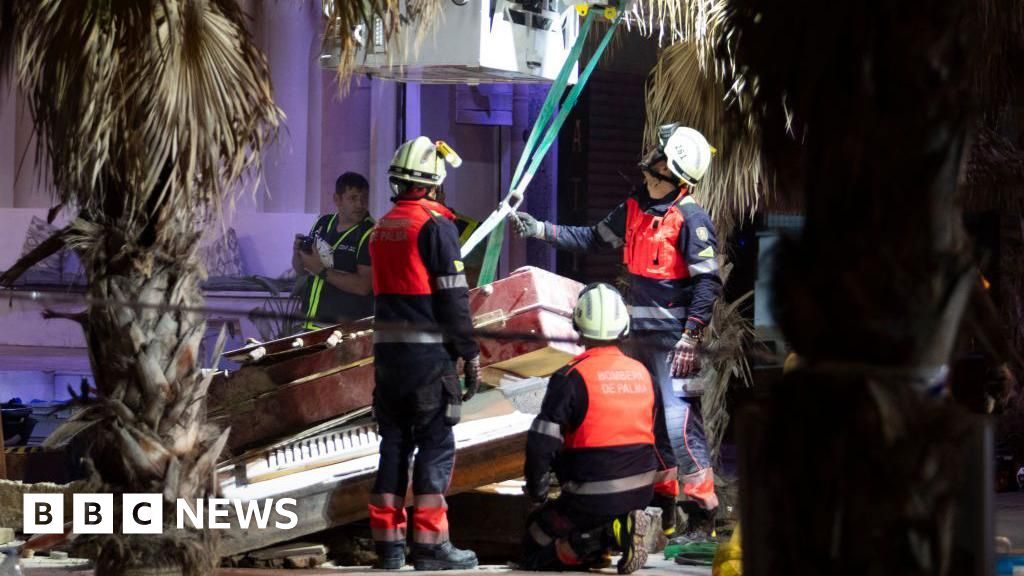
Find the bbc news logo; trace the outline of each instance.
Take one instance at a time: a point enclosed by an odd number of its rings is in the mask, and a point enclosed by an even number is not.
[[[232,511],[240,529],[266,529],[272,525],[275,529],[287,530],[298,526],[298,517],[294,510],[297,501],[293,498],[252,500],[211,498],[196,500],[193,504],[184,499],[177,499],[175,506],[175,525],[179,530],[188,528],[203,529],[230,529],[234,524],[228,521]],[[164,530],[164,503],[162,494],[131,493],[121,495],[121,534],[161,534]],[[114,493],[73,494],[71,521],[73,534],[114,534]],[[23,497],[23,534],[64,534],[64,495],[25,493]]]

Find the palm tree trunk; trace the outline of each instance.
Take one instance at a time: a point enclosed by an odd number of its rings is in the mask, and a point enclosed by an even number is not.
[[[942,367],[947,363],[974,272],[962,246],[959,211],[952,203],[970,124],[970,3],[872,0],[828,3],[737,0],[737,23],[743,34],[738,59],[760,83],[757,98],[766,102],[765,151],[781,175],[779,189],[803,192],[807,221],[801,236],[784,244],[776,259],[776,318],[804,364],[770,392],[770,398],[746,424],[743,471],[745,574],[958,574],[984,563],[984,548],[954,550],[953,537],[968,473],[963,458],[976,425],[963,411],[931,395],[931,386],[942,382]],[[798,145],[783,134],[788,112],[793,114]]]
[[[90,490],[116,493],[160,493],[164,494],[164,536],[151,536],[107,535],[83,540],[88,552],[97,559],[97,574],[128,574],[140,568],[165,567],[187,574],[210,574],[218,562],[218,532],[177,530],[175,523],[175,499],[195,500],[217,495],[215,466],[228,435],[207,422],[205,397],[209,379],[201,374],[198,350],[206,326],[201,316],[183,309],[201,307],[204,301],[199,287],[201,267],[194,254],[199,235],[190,213],[180,211],[162,224],[177,233],[161,235],[170,241],[142,249],[127,241],[110,225],[88,249],[80,251],[89,276],[89,295],[97,304],[90,307],[84,324],[98,397],[88,409],[85,418],[97,421],[92,433]],[[115,527],[120,525],[119,498],[115,498]]]

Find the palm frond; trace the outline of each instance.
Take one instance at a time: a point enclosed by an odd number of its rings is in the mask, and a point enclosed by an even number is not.
[[[326,0],[323,4],[325,27],[322,43],[322,52],[329,53],[336,50],[340,53],[337,68],[338,85],[342,93],[346,91],[351,77],[357,68],[356,55],[360,45],[373,42],[376,22],[379,22],[384,43],[388,48],[388,59],[392,60],[406,53],[416,53],[425,39],[436,33],[444,17],[443,8],[446,0]],[[392,42],[401,25],[413,31],[404,43]]]
[[[732,12],[729,0],[635,0],[626,15],[626,22],[629,29],[635,28],[642,34],[648,37],[657,36],[659,47],[688,41],[696,48],[699,61],[707,72],[713,73],[729,87],[740,77],[735,68],[732,49],[738,37],[732,18]]]
[[[121,221],[125,230],[149,229],[170,207],[194,208],[203,220],[219,217],[221,200],[258,161],[265,144],[275,132],[283,116],[273,101],[266,61],[247,32],[239,6],[232,0],[201,0],[130,2],[44,0],[4,3],[2,31],[13,40],[0,45],[0,61],[13,61],[17,81],[27,97],[60,201],[78,208],[87,218],[108,217]]]
[[[714,307],[709,328],[709,344],[705,355],[704,368],[699,375],[704,391],[701,400],[701,408],[707,444],[712,464],[718,461],[722,441],[731,418],[727,403],[729,389],[734,385],[752,386],[753,378],[747,357],[754,341],[755,331],[752,321],[743,315],[744,306],[748,306],[753,295],[751,291],[730,302],[719,300]],[[726,263],[722,268],[723,281],[727,280],[734,264]]]
[[[978,94],[978,105],[989,114],[1017,101],[1024,92],[1024,32],[1024,3],[1004,0],[980,0],[974,3],[975,9],[972,15],[976,29],[985,31],[984,40],[975,46],[977,53],[973,68],[975,89]]]
[[[706,68],[696,43],[682,42],[664,49],[656,66],[649,75],[646,102],[645,148],[656,144],[658,126],[670,122],[680,122],[701,132],[718,151],[705,178],[696,189],[696,196],[712,217],[720,235],[725,239],[742,219],[752,217],[769,186],[770,176],[761,156],[761,145],[758,125],[752,115],[741,116],[727,97],[730,91],[722,76]]]

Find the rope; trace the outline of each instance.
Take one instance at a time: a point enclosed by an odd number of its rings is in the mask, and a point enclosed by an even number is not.
[[[510,190],[497,210],[489,216],[463,246],[464,257],[478,242],[487,236],[487,246],[477,286],[493,283],[496,276],[497,266],[503,243],[506,217],[515,211],[522,202],[525,191],[562,127],[624,15],[624,2],[620,1],[619,11],[573,87],[562,101],[573,67],[577,64],[591,26],[596,14],[595,10],[588,10],[581,29],[574,45],[546,97],[540,113],[533,127],[510,183]],[[562,104],[557,115],[551,120],[561,100]]]

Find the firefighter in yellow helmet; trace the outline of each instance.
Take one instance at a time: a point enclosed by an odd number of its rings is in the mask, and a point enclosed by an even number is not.
[[[452,427],[459,421],[461,403],[474,395],[479,387],[479,346],[473,337],[467,286],[453,214],[436,200],[436,191],[445,179],[446,147],[423,136],[404,143],[395,154],[389,172],[395,207],[376,224],[370,240],[376,313],[375,320],[387,326],[410,324],[409,330],[374,330],[375,380],[373,407],[381,439],[379,468],[369,503],[370,525],[379,558],[377,568],[400,569],[405,563],[406,495],[409,482],[409,460],[416,453],[412,476],[413,508],[413,559],[416,570],[470,569],[478,564],[474,552],[455,548],[449,538],[445,496],[453,470],[455,451]],[[456,365],[463,360],[466,392],[461,392]],[[439,330],[422,330],[436,326]]]
[[[541,408],[528,433],[525,472],[527,494],[540,508],[531,514],[523,544],[522,568],[533,570],[567,570],[601,567],[606,549],[623,553],[617,568],[621,575],[641,569],[648,558],[644,539],[649,522],[644,509],[652,499],[658,466],[654,429],[659,403],[649,372],[641,363],[623,354],[618,344],[629,332],[630,318],[619,291],[604,282],[587,286],[579,296],[572,319],[586,350],[551,377]],[[558,478],[561,492],[557,500],[547,500],[552,469]]]

